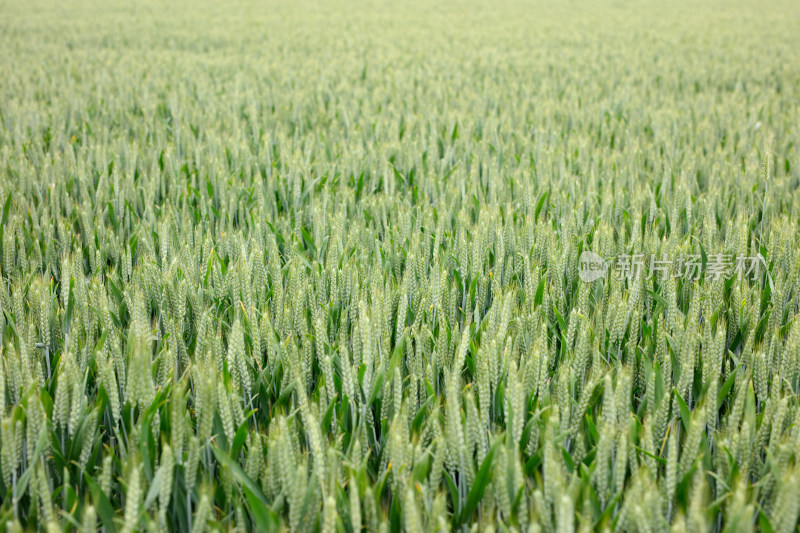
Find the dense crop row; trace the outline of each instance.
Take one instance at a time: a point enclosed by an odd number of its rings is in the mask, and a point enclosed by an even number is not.
[[[318,531],[660,531],[796,531],[800,509],[800,173],[798,5],[672,8],[623,3],[608,6],[360,5],[320,12],[309,6],[206,6],[168,14],[148,3],[117,6],[2,4],[0,75],[0,530],[204,531],[211,529]],[[651,275],[650,255],[670,261],[694,256],[699,276],[673,271]],[[597,281],[583,281],[580,257],[587,250],[609,260],[609,271]],[[644,256],[642,276],[624,269],[636,253]],[[718,276],[713,269],[727,258],[730,269]]]

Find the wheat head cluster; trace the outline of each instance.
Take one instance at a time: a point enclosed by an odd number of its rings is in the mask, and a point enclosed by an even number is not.
[[[1,1],[0,15],[0,531],[60,531],[521,532],[797,532],[800,500],[800,4],[781,0],[669,4],[627,1],[551,3],[453,1],[282,3],[235,0],[229,3]],[[669,271],[622,277],[612,258],[639,255],[673,259],[694,255],[701,269],[693,278]],[[720,256],[758,258],[749,276],[711,275],[709,265]],[[601,279],[582,281],[580,257],[587,250],[611,262]]]

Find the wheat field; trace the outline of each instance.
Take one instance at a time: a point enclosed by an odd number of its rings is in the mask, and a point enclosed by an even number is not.
[[[689,1],[445,2],[208,2],[0,1],[0,531],[62,531],[521,532],[797,532],[800,502],[800,3],[791,0]]]

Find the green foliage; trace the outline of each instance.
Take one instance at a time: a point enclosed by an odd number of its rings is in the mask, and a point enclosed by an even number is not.
[[[797,531],[800,508],[800,201],[797,156],[800,108],[798,3],[775,0],[701,6],[615,3],[422,5],[305,5],[202,2],[165,11],[159,3],[57,5],[36,0],[0,9],[0,440],[0,530],[83,531],[492,531]],[[695,253],[705,273],[696,280],[662,275],[619,278],[614,268],[592,283],[581,280],[579,257],[586,250],[605,258],[640,253],[672,260]],[[715,279],[708,271],[718,255],[763,256],[759,276]]]

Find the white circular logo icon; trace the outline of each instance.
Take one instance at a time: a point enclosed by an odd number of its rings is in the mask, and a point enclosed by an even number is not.
[[[604,277],[608,268],[608,264],[602,257],[595,253],[587,250],[582,252],[579,258],[579,276],[581,280],[588,283]]]

